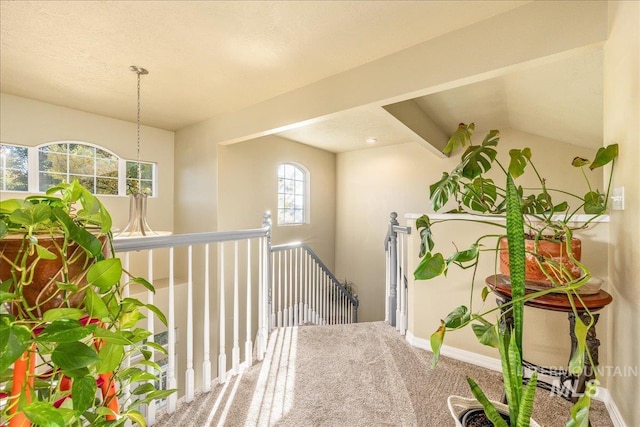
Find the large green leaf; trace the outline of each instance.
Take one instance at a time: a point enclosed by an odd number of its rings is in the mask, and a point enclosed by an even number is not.
[[[618,155],[619,150],[618,147],[618,143],[612,144],[606,147],[600,147],[597,152],[594,160],[589,167],[592,170],[603,166],[613,161]]]
[[[441,253],[432,254],[428,252],[421,260],[414,272],[414,276],[416,280],[426,280],[431,279],[440,275],[444,272],[445,268],[445,262],[443,257]]]
[[[92,284],[98,287],[102,293],[109,291],[113,286],[119,282],[123,271],[121,261],[119,258],[109,258],[97,262],[93,265],[91,267],[87,273],[87,280]]]
[[[27,227],[34,227],[49,221],[51,217],[51,209],[49,206],[42,204],[35,204],[16,210],[9,216],[9,220],[13,223]]]
[[[91,287],[86,289],[85,300],[85,307],[89,316],[92,318],[103,320],[109,317],[109,311],[106,305],[102,299]]]
[[[65,318],[78,320],[84,316],[84,312],[80,309],[74,308],[56,308],[46,311],[43,315],[43,320],[46,322],[52,322],[58,319]]]
[[[432,367],[435,368],[437,364],[439,358],[441,347],[442,347],[446,330],[445,322],[441,321],[440,327],[431,335],[430,340],[430,344],[433,354]]]
[[[443,151],[444,154],[449,154],[456,150],[458,146],[465,147],[466,145],[471,143],[471,138],[472,134],[475,129],[475,124],[471,122],[468,126],[463,123],[460,123],[457,129],[450,138],[448,142]]]
[[[470,314],[468,308],[463,305],[459,306],[449,313],[445,319],[444,318],[444,323],[447,328],[453,329],[457,329],[463,326],[469,322],[470,318]]]
[[[99,239],[90,233],[84,228],[77,225],[64,209],[57,207],[53,208],[53,213],[60,223],[69,237],[81,247],[91,256],[100,259],[103,257],[102,252],[102,245]]]
[[[464,185],[464,191],[462,195],[462,203],[469,208],[474,211],[482,213],[493,211],[497,200],[497,189],[493,181],[494,180],[478,177],[470,183]]]
[[[78,378],[74,378],[72,385],[73,407],[78,413],[82,413],[89,409],[93,404],[97,389],[95,377],[91,376],[85,376]]]
[[[424,256],[427,251],[433,251],[434,243],[431,230],[431,226],[429,217],[427,215],[423,215],[416,220],[416,227],[420,234],[421,238],[421,242],[419,255],[420,257]]]
[[[591,397],[595,395],[597,386],[590,381],[585,384],[585,391],[573,406],[571,410],[571,419],[567,422],[566,427],[589,427],[589,416]]]
[[[52,353],[51,358],[54,363],[63,369],[75,369],[88,366],[100,360],[97,353],[90,347],[80,342],[71,342],[69,343],[62,343],[57,346]]]
[[[602,214],[606,211],[605,196],[597,191],[589,191],[584,197],[584,210],[586,214],[592,214],[597,215]]]
[[[65,342],[71,342],[78,341],[90,335],[96,326],[92,325],[83,326],[78,320],[70,319],[58,319],[47,326],[42,333],[37,336],[36,341],[49,343],[56,342],[60,343]]]
[[[430,191],[430,199],[432,207],[435,211],[439,211],[448,202],[449,198],[454,197],[458,193],[460,185],[460,177],[457,169],[450,174],[446,172],[443,173],[441,179],[435,183],[430,185],[429,189]]]
[[[100,362],[98,366],[98,373],[108,373],[113,371],[119,366],[122,361],[124,357],[124,347],[122,344],[116,343],[112,341],[106,341],[100,350],[99,354]]]
[[[28,405],[24,408],[24,412],[28,419],[30,420],[35,424],[41,427],[65,427],[65,422],[62,415],[51,403],[43,401],[37,401]]]
[[[586,340],[590,325],[585,324],[579,316],[575,316],[574,328],[574,332],[576,339],[576,343],[577,345],[575,350],[572,354],[569,364],[569,372],[576,375],[581,373],[584,368],[586,345]],[[570,294],[568,297],[573,298]]]
[[[128,345],[132,345],[134,343],[129,339],[128,339],[124,332],[117,332],[97,327],[94,332],[94,336],[97,338],[100,338],[108,342],[116,344]]]
[[[510,159],[510,163],[508,169],[509,173],[515,178],[517,178],[524,174],[525,168],[528,162],[531,158],[531,151],[528,147],[523,149],[513,149],[509,151]]]
[[[31,341],[31,331],[26,327],[18,324],[12,323],[9,317],[3,315],[0,319],[0,373],[4,372],[8,368],[26,351]]]
[[[462,176],[468,179],[472,180],[491,169],[493,161],[494,161],[497,155],[496,147],[499,140],[499,132],[496,130],[492,130],[487,135],[481,145],[475,146],[469,146],[463,155],[461,160],[462,170]]]
[[[499,346],[499,339],[497,330],[496,325],[486,321],[486,320],[479,318],[477,319],[482,323],[475,323],[471,326],[473,331],[480,343],[491,347],[498,348]]]

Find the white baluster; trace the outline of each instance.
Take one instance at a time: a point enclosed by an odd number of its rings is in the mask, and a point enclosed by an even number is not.
[[[278,251],[278,279],[277,283],[278,291],[278,327],[283,327],[282,296],[283,287],[282,284],[282,251]]]
[[[292,265],[294,276],[294,296],[293,300],[294,304],[293,309],[294,310],[293,315],[293,325],[299,325],[298,299],[299,276],[298,275],[299,271],[298,270],[298,250],[297,248],[293,250],[293,255],[294,259]]]
[[[193,363],[193,354],[194,350],[193,335],[194,310],[193,309],[193,248],[190,244],[188,247],[188,262],[187,305],[187,342],[186,346],[187,354],[187,367],[185,377],[186,382],[185,389],[185,398],[186,402],[190,402],[194,400],[195,384],[195,373]]]
[[[226,332],[225,317],[225,266],[224,243],[220,243],[220,289],[219,330],[219,345],[218,368],[218,377],[219,383],[224,383],[226,378],[226,354],[225,349],[226,343],[225,330]]]
[[[124,253],[123,268],[126,271],[130,271],[130,252]],[[128,382],[122,391],[123,393],[123,400],[126,401],[130,398],[130,385]],[[123,297],[125,298],[129,297],[130,293],[130,286],[124,286],[123,291]],[[127,359],[125,363],[125,367],[129,367],[131,363],[130,356],[127,356]],[[126,283],[128,279],[123,271],[122,278],[122,283]],[[126,345],[125,349],[130,349],[130,347]]]
[[[239,346],[239,264],[238,243],[237,239],[234,243],[234,281],[233,304],[233,337],[232,360],[232,369],[235,376],[239,371],[239,357],[240,353]]]
[[[394,273],[390,271],[391,267],[390,262],[390,250],[386,250],[385,253],[385,322],[390,323],[389,314],[389,307],[390,285],[390,275]]]
[[[245,353],[245,360],[247,369],[252,365],[252,335],[251,337],[252,319],[251,313],[252,311],[252,285],[251,244],[251,240],[247,238],[247,273],[246,271],[247,279],[247,288],[246,292],[247,296],[246,307],[246,330]]]
[[[267,256],[271,256],[271,267],[272,265],[271,272],[272,276],[271,281],[271,312],[269,313],[271,320],[269,332],[276,327],[276,287],[275,272],[276,270],[275,265],[275,261],[276,257],[274,252]]]
[[[210,308],[209,304],[210,296],[210,267],[209,263],[210,249],[210,244],[205,244],[204,263],[204,314],[203,325],[204,329],[203,352],[203,371],[202,373],[203,389],[206,393],[211,390],[211,384],[212,370],[210,358]]]
[[[175,284],[174,273],[174,247],[169,247],[169,282],[168,329],[168,356],[167,379],[167,388],[172,389],[177,389],[175,350],[176,345],[175,326],[175,295],[174,288]],[[177,393],[172,393],[167,399],[167,407],[168,413],[173,413],[176,411],[177,397]]]
[[[284,302],[283,317],[283,326],[285,327],[290,326],[289,319],[289,295],[288,280],[289,276],[288,275],[289,271],[288,264],[288,250],[283,251],[284,257],[284,262],[283,266],[284,278],[283,282],[284,294],[284,299],[283,304]]]
[[[155,327],[154,323],[155,319],[155,315],[151,310],[147,310],[147,330],[151,333],[147,340],[150,342],[154,342],[155,338],[154,337]],[[156,401],[151,401],[147,406],[146,420],[149,425],[153,425],[155,423],[156,407]],[[153,250],[148,250],[148,267],[147,280],[151,283],[153,283]],[[154,293],[147,289],[147,303],[153,305],[154,303]],[[148,348],[151,354],[150,360],[155,360],[155,350],[151,347]],[[147,371],[152,374],[156,374],[156,370],[148,366]]]
[[[264,349],[264,331],[263,333],[265,312],[264,307],[264,301],[265,297],[264,292],[264,269],[263,248],[264,244],[263,242],[264,238],[260,238],[258,241],[258,329],[256,341],[257,341],[257,360],[262,361],[264,357],[263,353]]]

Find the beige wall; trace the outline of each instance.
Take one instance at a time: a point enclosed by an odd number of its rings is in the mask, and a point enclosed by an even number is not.
[[[338,154],[337,160],[337,173],[336,272],[337,277],[346,277],[355,283],[360,300],[360,320],[365,321],[384,320],[384,241],[390,212],[397,211],[401,224],[405,214],[431,211],[429,200],[428,186],[439,179],[443,171],[449,171],[459,162],[459,154],[449,159],[440,159],[416,143],[411,143]],[[586,190],[579,172],[569,165],[575,155],[591,158],[595,150],[571,145],[508,129],[503,129],[500,147],[512,148],[529,146],[533,151],[533,159],[542,175],[566,188],[584,194]],[[508,158],[507,149],[502,149],[500,159],[506,163]],[[601,186],[601,175],[595,174],[593,184]],[[566,184],[566,168],[575,181]],[[474,141],[483,139],[484,133],[477,133]],[[546,156],[551,147],[555,150],[553,156]],[[424,332],[431,329],[431,325],[424,325]],[[486,128],[489,124],[478,124]]]
[[[136,136],[136,124],[79,111],[5,94],[0,94],[0,140],[5,143],[32,146],[54,141],[73,140],[87,142],[105,147],[121,157],[129,159],[137,159]],[[148,222],[154,230],[173,230],[174,194],[174,164],[173,160],[174,142],[174,132],[143,126],[141,130],[141,160],[157,162],[158,172],[158,197],[148,199]],[[100,196],[113,218],[114,227],[123,228],[127,224],[129,209],[129,197],[113,196]],[[24,197],[25,193],[2,192],[1,197]]]
[[[230,230],[261,227],[262,214],[266,211],[271,211],[273,220],[272,241],[274,245],[298,241],[306,242],[331,270],[334,266],[335,204],[336,175],[335,170],[335,154],[291,141],[277,136],[270,136],[226,146],[219,146],[219,177],[218,222],[219,230]],[[278,164],[292,162],[302,165],[309,171],[310,181],[310,224],[290,226],[277,226],[277,172]]]
[[[638,338],[640,334],[640,249],[637,238],[640,234],[640,180],[637,175],[640,162],[640,67],[639,63],[640,47],[640,3],[635,1],[611,1],[609,5],[610,36],[605,46],[604,67],[604,140],[606,144],[616,142],[620,144],[621,154],[614,175],[614,186],[625,186],[625,211],[613,211],[611,215],[609,255],[609,269],[614,300],[611,312],[612,319],[610,344],[611,348],[610,364],[621,369],[633,367],[637,370],[640,365],[640,346]],[[640,393],[640,379],[636,376],[617,376],[610,377],[609,388],[622,415],[629,426],[640,426],[640,411],[637,404]]]

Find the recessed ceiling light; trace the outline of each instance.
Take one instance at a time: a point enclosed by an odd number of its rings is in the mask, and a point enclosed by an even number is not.
[[[377,143],[377,139],[372,137],[366,139],[366,143],[370,145],[373,145]]]

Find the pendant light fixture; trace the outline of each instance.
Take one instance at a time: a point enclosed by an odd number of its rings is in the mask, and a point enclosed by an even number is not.
[[[153,235],[157,235],[149,226],[146,219],[147,205],[147,199],[148,195],[143,193],[141,188],[141,181],[142,169],[140,152],[141,154],[141,122],[140,118],[141,106],[140,88],[141,76],[149,73],[146,69],[133,65],[128,68],[133,72],[137,74],[137,178],[136,185],[130,188],[130,204],[129,219],[128,223],[122,232],[117,237],[133,237]]]

